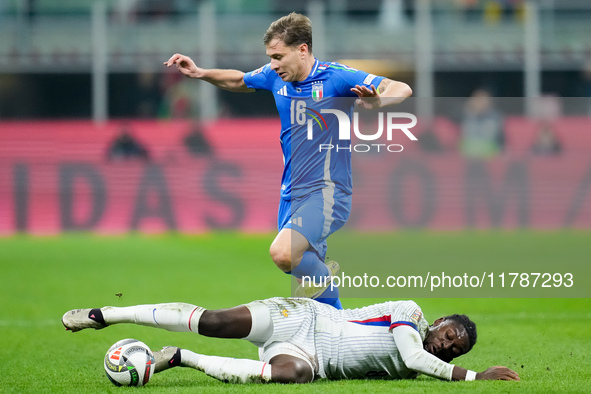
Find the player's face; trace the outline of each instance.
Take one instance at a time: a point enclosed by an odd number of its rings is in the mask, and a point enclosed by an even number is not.
[[[465,329],[462,325],[450,320],[438,319],[430,329],[428,334],[423,344],[424,349],[428,352],[434,355],[445,362],[449,362],[455,358],[467,353],[469,348],[469,340],[468,335]]]
[[[283,81],[290,82],[302,81],[307,78],[306,71],[306,66],[305,59],[307,55],[307,46],[304,44],[294,47],[286,46],[282,40],[278,39],[272,39],[266,47],[266,54],[270,57],[271,61],[270,68],[278,74]]]

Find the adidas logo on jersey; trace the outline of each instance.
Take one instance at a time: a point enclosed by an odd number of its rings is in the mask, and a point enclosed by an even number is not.
[[[287,96],[287,86],[284,86],[279,90],[277,92],[278,95]]]

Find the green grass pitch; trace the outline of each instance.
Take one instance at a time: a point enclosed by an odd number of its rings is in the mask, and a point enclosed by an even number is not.
[[[2,362],[0,368],[0,392],[125,392],[134,388],[117,388],[109,382],[103,370],[102,359],[110,345],[122,338],[138,338],[156,350],[165,345],[178,345],[201,353],[244,358],[257,358],[256,348],[245,341],[206,338],[190,333],[177,333],[130,325],[113,326],[101,331],[88,330],[73,334],[65,331],[60,322],[61,315],[69,309],[109,305],[122,306],[137,304],[182,301],[210,308],[230,307],[256,299],[290,295],[290,279],[275,268],[268,255],[268,247],[274,235],[253,235],[224,233],[194,236],[176,235],[145,236],[141,235],[117,236],[71,235],[56,237],[19,236],[0,238],[0,293],[2,304],[0,318]],[[454,361],[462,366],[479,372],[492,365],[506,365],[521,374],[521,382],[445,382],[426,377],[408,381],[321,381],[308,385],[230,385],[219,382],[197,371],[177,368],[154,376],[142,392],[286,392],[373,392],[398,389],[410,392],[588,392],[591,382],[591,299],[448,299],[424,298],[417,300],[429,322],[442,315],[456,312],[468,314],[478,324],[479,340],[472,352]],[[479,259],[479,249],[499,236],[504,236],[503,244],[516,248],[522,243],[551,242],[559,249],[563,244],[572,253],[588,256],[590,232],[564,232],[551,233],[515,232],[508,236],[493,232],[479,236],[478,248],[471,248],[467,233],[445,233],[446,246],[462,248],[464,255]],[[420,264],[420,259],[439,259],[438,251],[429,252],[429,242],[437,242],[438,235],[431,232],[392,233],[392,246],[402,251],[422,251],[413,261],[413,252],[405,255],[404,264]],[[356,307],[379,301],[375,299],[343,299],[344,307]],[[331,257],[346,261],[347,256],[339,256],[338,248],[331,245]],[[515,264],[519,264],[519,254],[515,254]]]

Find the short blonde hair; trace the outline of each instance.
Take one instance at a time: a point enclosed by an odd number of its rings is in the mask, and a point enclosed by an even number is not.
[[[309,53],[312,53],[312,25],[310,19],[304,15],[293,12],[288,15],[282,17],[272,23],[266,32],[263,39],[264,44],[268,45],[272,40],[276,38],[280,40],[287,46],[293,47],[302,44],[307,44]]]

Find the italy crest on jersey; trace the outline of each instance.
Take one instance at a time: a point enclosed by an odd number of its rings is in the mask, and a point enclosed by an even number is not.
[[[315,102],[316,102],[320,101],[323,97],[323,84],[320,80],[320,82],[314,82],[312,85],[312,97]]]

